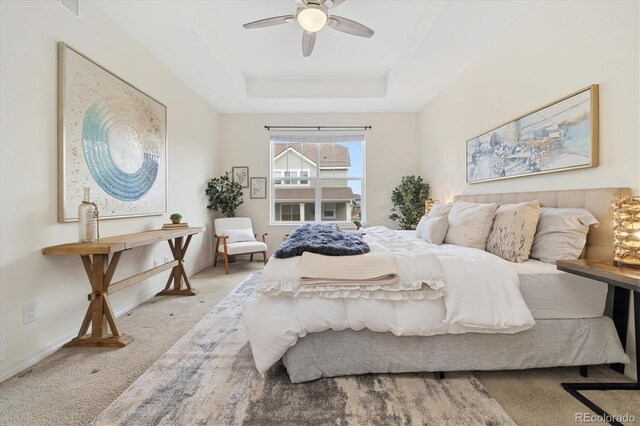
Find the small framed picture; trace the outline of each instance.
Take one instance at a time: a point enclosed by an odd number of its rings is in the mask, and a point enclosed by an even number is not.
[[[232,167],[232,181],[240,183],[243,188],[249,188],[249,168],[246,166],[241,166],[237,167]]]
[[[255,199],[266,199],[266,186],[267,181],[266,177],[252,177],[250,180],[250,198]]]

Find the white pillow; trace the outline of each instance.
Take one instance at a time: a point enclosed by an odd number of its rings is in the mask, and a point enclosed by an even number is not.
[[[588,231],[591,225],[596,227],[600,224],[588,210],[579,208],[542,208],[530,256],[544,262],[553,263],[557,260],[575,260],[579,258],[584,248]]]
[[[447,217],[453,205],[453,203],[436,203],[431,209],[427,215],[428,218],[435,217]]]
[[[431,217],[423,216],[420,221],[416,229],[416,236],[430,243],[438,245],[442,244],[446,235],[449,224],[447,217]]]
[[[445,243],[485,250],[487,239],[491,229],[497,207],[496,203],[486,204],[459,201],[454,203],[448,216],[449,226],[445,239]]]
[[[256,240],[251,228],[245,229],[228,229],[224,231],[223,236],[228,236],[227,243],[231,243],[251,241],[256,241]]]
[[[500,205],[496,212],[492,228],[487,241],[487,251],[509,261],[520,263],[526,261],[529,257],[541,210],[540,205],[538,201],[534,201],[515,204],[508,204]]]

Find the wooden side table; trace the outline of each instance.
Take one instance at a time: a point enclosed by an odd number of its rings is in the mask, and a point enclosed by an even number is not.
[[[614,288],[614,296],[613,319],[623,347],[626,349],[626,342],[630,295],[633,294],[633,310],[635,330],[635,348],[636,368],[640,370],[640,269],[621,267],[613,265],[612,261],[598,260],[574,260],[570,261],[556,261],[558,270],[611,284]],[[596,404],[578,392],[590,390],[640,390],[640,371],[637,371],[636,383],[562,383],[563,388],[573,396],[596,413],[606,419],[610,419],[609,423],[613,425],[622,425]],[[623,373],[625,368],[621,365],[612,365],[617,372]]]

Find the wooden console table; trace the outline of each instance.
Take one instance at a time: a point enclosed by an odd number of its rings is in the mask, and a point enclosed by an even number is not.
[[[71,243],[47,247],[42,250],[44,255],[80,255],[93,292],[88,295],[89,306],[77,336],[65,345],[65,347],[96,346],[123,347],[133,341],[132,337],[121,333],[109,301],[108,295],[147,279],[164,271],[172,269],[164,290],[157,295],[196,295],[195,290],[191,288],[188,278],[183,267],[184,257],[193,235],[206,231],[205,227],[192,227],[167,230],[155,230],[103,238],[93,243]],[[170,247],[174,260],[122,280],[113,284],[111,282],[122,254],[126,250],[157,243],[167,241]],[[92,327],[92,335],[86,335],[90,323]],[[182,288],[183,277],[186,288]],[[108,334],[107,325],[112,333]]]

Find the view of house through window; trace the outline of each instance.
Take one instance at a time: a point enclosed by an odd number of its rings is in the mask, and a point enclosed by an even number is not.
[[[319,135],[312,138],[308,135],[295,136],[291,135],[278,136],[272,135],[271,142],[271,213],[272,223],[331,222],[350,222],[356,219],[363,221],[365,210],[363,192],[365,180],[364,153],[364,137],[360,135],[336,136]]]

